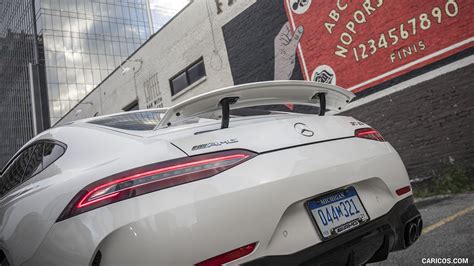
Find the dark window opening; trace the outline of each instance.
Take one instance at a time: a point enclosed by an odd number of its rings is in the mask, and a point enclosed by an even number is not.
[[[128,111],[140,110],[139,109],[138,99],[137,99],[133,101],[122,109],[122,110],[127,112]]]
[[[186,68],[170,79],[171,93],[173,97],[175,95],[187,87],[198,81],[202,78],[206,76],[205,66],[203,58],[200,58],[199,60],[190,65]]]

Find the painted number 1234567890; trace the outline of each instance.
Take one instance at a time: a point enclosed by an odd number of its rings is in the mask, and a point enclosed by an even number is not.
[[[407,21],[402,23],[398,26],[381,33],[378,38],[370,39],[365,43],[361,43],[353,48],[353,54],[356,61],[364,60],[376,53],[378,49],[385,48],[386,50],[390,46],[394,46],[405,40],[409,39],[410,36],[415,36],[420,30],[423,31],[429,30],[433,24],[441,24],[446,20],[457,16],[460,8],[456,0],[446,0],[444,6],[435,6],[428,12],[424,12],[411,18]],[[421,41],[418,44],[417,49],[424,50],[426,44]]]

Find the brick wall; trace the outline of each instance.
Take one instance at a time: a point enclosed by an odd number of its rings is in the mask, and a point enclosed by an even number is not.
[[[380,131],[385,138],[395,147],[400,154],[407,168],[411,178],[434,176],[446,164],[465,164],[474,162],[474,64],[468,66],[416,85],[347,111],[341,114],[352,116],[367,123]]]

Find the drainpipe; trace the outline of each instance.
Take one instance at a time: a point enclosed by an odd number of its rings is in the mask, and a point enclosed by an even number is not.
[[[150,0],[146,0],[147,10],[148,19],[150,28],[150,36],[153,35],[155,30],[153,24],[153,20],[151,12]]]
[[[37,125],[36,108],[35,101],[34,87],[33,72],[33,65],[32,63],[28,63],[28,68],[29,80],[30,90],[31,110],[33,126],[33,132],[34,136],[36,136],[38,132]]]

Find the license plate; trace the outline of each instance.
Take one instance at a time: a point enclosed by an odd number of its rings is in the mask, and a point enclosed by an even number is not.
[[[354,187],[350,187],[345,190],[333,193],[311,200],[307,202],[307,207],[316,224],[322,235],[323,239],[331,238],[355,228],[365,223],[370,219],[362,204]]]

